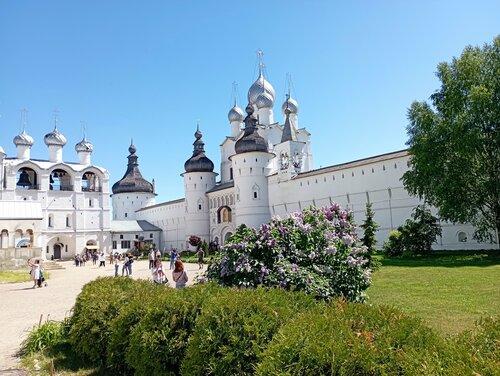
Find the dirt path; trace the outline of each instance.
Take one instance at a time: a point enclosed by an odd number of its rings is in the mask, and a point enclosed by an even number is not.
[[[48,318],[55,320],[61,320],[69,314],[83,285],[100,276],[114,276],[114,266],[108,265],[104,268],[99,268],[89,263],[84,267],[75,267],[73,262],[60,262],[67,269],[50,271],[50,278],[48,287],[32,289],[32,282],[9,284],[0,284],[0,313],[1,317],[0,332],[0,370],[14,368],[19,360],[16,355],[22,341],[33,326],[38,324],[41,314],[44,321]],[[136,261],[133,265],[133,278],[151,279],[151,274],[148,268],[148,261]],[[189,279],[188,285],[192,284],[194,276],[199,273],[197,264],[185,264]],[[172,288],[176,285],[172,283],[171,273],[167,273]],[[168,267],[169,263],[163,262]]]

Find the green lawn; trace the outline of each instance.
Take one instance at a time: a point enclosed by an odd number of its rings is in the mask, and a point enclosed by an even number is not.
[[[14,271],[0,271],[0,283],[12,283],[27,282],[32,280],[28,271],[21,270],[18,270]],[[50,279],[49,278],[49,273],[44,271],[43,275],[46,280]]]
[[[498,283],[500,279],[500,251],[481,251],[479,252],[436,252],[433,256],[422,258],[397,258],[391,259],[381,258],[382,266],[373,274],[373,284],[368,290],[369,299],[368,303],[390,305],[398,307],[407,313],[421,318],[430,326],[435,328],[446,334],[456,333],[473,328],[474,322],[483,316],[500,314],[500,288]]]

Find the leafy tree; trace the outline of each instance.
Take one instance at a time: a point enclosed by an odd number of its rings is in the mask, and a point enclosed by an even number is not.
[[[372,203],[368,202],[366,205],[366,214],[364,223],[360,227],[364,230],[364,234],[361,240],[362,244],[367,247],[368,252],[365,257],[368,259],[368,265],[371,266],[372,262],[372,256],[375,251],[376,239],[375,235],[377,230],[380,226],[374,221],[374,213],[372,209]]]
[[[403,181],[406,188],[410,193],[419,197],[438,208],[438,213],[441,218],[452,222],[464,223],[469,222],[476,226],[475,239],[493,241],[493,233],[500,234],[500,36],[496,36],[492,44],[486,44],[482,47],[466,47],[459,58],[453,58],[452,63],[439,63],[437,75],[441,82],[441,87],[430,97],[432,106],[426,102],[414,102],[408,111],[409,125],[407,129],[409,137],[410,170],[404,174]]]
[[[406,220],[405,224],[398,229],[401,233],[402,244],[405,252],[409,252],[415,254],[429,254],[432,249],[432,243],[436,242],[437,236],[441,236],[442,230],[437,218],[424,206],[419,205],[415,208],[411,219]]]
[[[388,236],[388,240],[384,242],[383,247],[383,251],[385,255],[390,257],[397,256],[402,256],[404,251],[403,241],[401,237],[401,232],[398,230],[392,230]]]

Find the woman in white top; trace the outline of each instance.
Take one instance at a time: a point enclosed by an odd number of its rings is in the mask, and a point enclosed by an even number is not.
[[[154,265],[152,269],[152,273],[153,281],[156,283],[161,284],[165,282],[166,278],[166,277],[163,271],[162,263],[160,259],[156,259],[154,263]]]
[[[31,262],[31,258],[30,260],[29,258],[27,262],[31,269],[30,274],[30,276],[34,283],[32,288],[36,288],[38,284],[38,281],[40,277],[40,262],[39,260],[35,260],[35,263]]]
[[[174,269],[172,273],[172,277],[174,281],[176,284],[176,288],[183,288],[185,287],[188,280],[188,277],[181,260],[176,260],[175,263]]]

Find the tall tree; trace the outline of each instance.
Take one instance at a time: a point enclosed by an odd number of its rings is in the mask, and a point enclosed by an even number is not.
[[[407,129],[409,137],[410,170],[404,174],[403,181],[406,188],[410,193],[419,197],[438,208],[438,213],[441,218],[456,223],[470,222],[476,227],[475,238],[479,240],[492,240],[495,232],[497,241],[500,230],[500,36],[496,36],[492,44],[486,44],[482,47],[466,47],[459,58],[453,58],[452,63],[439,63],[437,75],[441,82],[441,87],[430,97],[432,105],[425,102],[414,102],[407,113],[410,123]]]
[[[363,237],[361,239],[362,244],[368,248],[368,252],[367,257],[369,264],[371,267],[373,253],[375,252],[376,238],[375,234],[379,226],[374,220],[374,213],[372,207],[372,203],[368,202],[366,205],[365,219],[363,223],[360,227],[363,229],[364,233]]]

